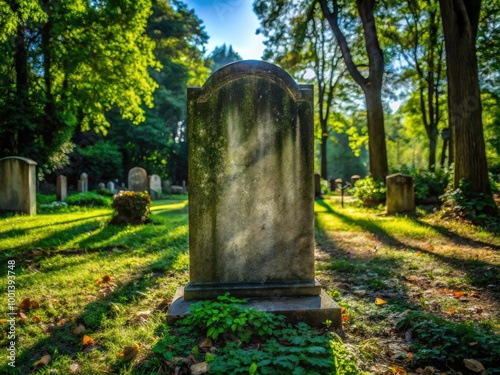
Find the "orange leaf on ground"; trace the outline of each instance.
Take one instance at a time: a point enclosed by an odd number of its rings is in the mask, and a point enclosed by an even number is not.
[[[32,309],[36,309],[40,307],[38,302],[34,300],[30,302],[30,306]]]
[[[459,298],[463,297],[464,296],[464,292],[458,291],[453,291],[452,293],[454,297],[458,299]]]
[[[345,323],[349,320],[349,316],[348,316],[344,314],[342,314],[342,322]]]
[[[30,306],[30,298],[28,298],[30,297],[26,298],[20,303],[19,307],[22,309],[28,309]]]
[[[40,317],[36,316],[33,316],[32,318],[32,322],[33,321],[37,323],[41,321]]]
[[[85,334],[83,337],[83,344],[84,346],[91,345],[95,342],[94,341],[89,335]]]
[[[419,256],[421,255],[421,251],[418,251],[416,255]]]
[[[124,347],[124,348],[121,353],[117,356],[125,361],[129,361],[137,354],[139,350],[139,346],[136,344],[132,344],[134,345]]]
[[[377,297],[376,299],[375,297],[375,304],[378,305],[382,305],[387,303],[388,302],[382,299]]]
[[[35,367],[39,367],[47,365],[50,361],[51,360],[51,356],[49,355],[44,355],[40,360],[35,363]]]
[[[411,353],[407,353],[407,357],[408,359],[412,359],[413,358],[413,354]]]
[[[0,318],[0,324],[7,322],[7,319],[2,318],[1,320]]]
[[[398,374],[405,375],[408,373],[404,369],[398,366],[390,366],[389,369],[392,370],[393,373]]]
[[[448,310],[448,314],[451,314],[449,315],[453,314],[456,309],[457,308],[453,307]]]
[[[341,307],[341,314],[343,314],[346,310],[346,308],[345,307]]]

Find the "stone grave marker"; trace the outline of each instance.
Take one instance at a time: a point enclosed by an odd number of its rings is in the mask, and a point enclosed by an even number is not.
[[[321,176],[318,174],[314,174],[314,194],[315,198],[320,198],[322,197],[321,188]]]
[[[290,75],[277,66],[262,61],[240,61],[223,67],[211,76],[202,88],[188,88],[188,183],[190,196],[189,209],[189,228],[190,280],[186,287],[178,289],[167,317],[169,324],[187,314],[190,303],[197,300],[212,299],[227,292],[236,297],[249,297],[248,306],[285,315],[292,321],[304,321],[316,326],[329,319],[336,328],[340,326],[340,307],[321,289],[321,285],[315,280],[314,263],[314,214],[313,85],[297,85]]]
[[[0,159],[0,210],[20,212],[30,215],[36,215],[36,162],[30,159],[22,157],[13,156]]]
[[[386,177],[386,208],[388,214],[404,213],[415,214],[415,199],[413,181],[412,177],[398,173],[397,174],[393,174]]]
[[[114,195],[115,191],[115,183],[113,181],[109,181],[106,186],[108,190],[110,190]]]
[[[155,174],[149,176],[149,191],[152,199],[159,199],[159,198],[162,193],[161,179],[159,175]]]
[[[356,182],[360,179],[360,176],[358,175],[355,175],[351,176],[351,186],[354,187]]]
[[[340,191],[341,190],[343,186],[343,182],[342,178],[339,178],[335,179],[335,181],[336,189]]]
[[[185,180],[183,180],[182,183],[183,194],[186,194],[187,192],[187,185]]]
[[[56,192],[57,200],[59,201],[63,201],[66,199],[67,193],[67,177],[63,175],[59,175],[56,180]]]
[[[148,191],[148,184],[147,173],[145,169],[138,167],[134,167],[129,171],[128,176],[128,189],[132,191],[141,192]]]
[[[89,192],[88,191],[88,174],[84,172],[80,175],[80,179],[77,182],[77,184],[78,192],[83,193]]]
[[[105,189],[106,187],[106,185],[102,182],[101,181],[98,185],[98,190],[101,191]]]

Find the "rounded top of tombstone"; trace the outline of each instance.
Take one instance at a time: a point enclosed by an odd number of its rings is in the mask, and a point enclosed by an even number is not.
[[[37,163],[33,160],[28,158],[17,156],[10,156],[8,157],[0,158],[0,162],[1,161],[9,159],[16,159],[24,162],[31,165],[37,165]]]
[[[300,85],[283,69],[273,64],[264,61],[256,60],[242,60],[225,65],[212,74],[207,80],[199,92],[194,95],[200,101],[205,101],[211,93],[228,83],[234,80],[244,77],[259,77],[273,81],[291,95],[295,101],[303,100],[304,96],[303,90],[312,91],[312,85]]]
[[[88,174],[84,172],[80,175],[81,180],[82,179],[88,179]]]
[[[138,167],[134,167],[130,169],[129,172],[129,173],[138,171],[142,173],[146,173],[146,170],[144,168]]]

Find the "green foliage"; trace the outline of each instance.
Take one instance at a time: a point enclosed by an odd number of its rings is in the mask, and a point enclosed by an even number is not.
[[[234,298],[227,293],[214,301],[201,301],[192,305],[191,314],[179,322],[176,332],[168,332],[166,327],[163,336],[152,349],[169,361],[189,353],[201,357],[196,340],[200,331],[205,332],[207,337],[218,340],[218,349],[215,354],[205,355],[205,360],[210,363],[209,373],[214,374],[322,374],[342,374],[351,375],[360,373],[352,355],[339,338],[328,333],[321,333],[304,323],[300,323],[295,326],[285,323],[284,317],[247,308],[241,305],[245,300]],[[260,345],[257,349],[253,343],[257,339]]]
[[[397,324],[397,328],[403,331],[411,330],[412,334],[411,350],[416,360],[424,362],[433,361],[441,362],[450,366],[463,366],[463,358],[473,358],[481,362],[488,370],[488,374],[500,374],[500,338],[486,327],[479,327],[469,323],[456,323],[430,313],[416,312],[410,312]]]
[[[433,171],[423,170],[410,170],[403,168],[402,171],[403,174],[411,175],[413,178],[415,195],[416,199],[424,199],[430,197],[438,197],[444,194],[446,188],[450,180],[450,176],[451,170],[446,168],[438,169]]]
[[[486,226],[498,224],[500,220],[498,213],[496,204],[491,195],[488,195],[471,191],[470,187],[471,183],[469,181],[462,179],[459,184],[459,188],[453,189],[450,185],[446,190],[444,194],[440,197],[443,202],[441,213],[441,217],[449,217],[457,219],[464,219],[472,221],[473,223]]]
[[[91,178],[93,183],[104,182],[112,180],[123,175],[123,164],[122,155],[117,145],[105,140],[96,143],[83,148],[79,147],[76,148],[76,152],[80,156],[78,166],[73,170],[75,175],[78,176],[85,171]]]
[[[142,192],[122,191],[115,195],[113,201],[112,206],[115,212],[110,224],[121,225],[134,224],[134,225],[148,222],[150,213],[151,199],[147,192]]]
[[[247,300],[234,298],[227,293],[223,296],[219,296],[216,301],[201,301],[196,303],[191,306],[191,314],[182,320],[182,324],[200,330],[206,330],[206,336],[213,339],[217,339],[221,334],[226,333],[231,335],[245,343],[250,341],[253,335],[261,338],[270,336],[283,320],[283,316],[275,317],[260,311],[243,307],[242,304]]]
[[[91,192],[87,192],[85,193],[79,193],[67,196],[65,201],[69,206],[92,207],[109,207],[111,203],[110,199],[101,195]]]
[[[375,180],[370,176],[366,176],[366,177],[357,181],[354,188],[353,187],[352,192],[356,199],[362,204],[366,206],[378,205],[384,201],[386,196],[386,190],[385,186],[383,182],[379,180]]]
[[[226,46],[226,43],[221,46],[215,47],[208,57],[207,65],[211,66],[211,71],[214,72],[224,66],[230,63],[237,61],[242,60],[242,57],[235,51],[233,49],[232,45]]]

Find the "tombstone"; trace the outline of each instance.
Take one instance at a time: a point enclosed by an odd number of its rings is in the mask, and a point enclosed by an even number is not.
[[[29,215],[36,215],[36,162],[30,159],[22,157],[13,156],[0,159],[0,210],[20,212]]]
[[[415,214],[415,199],[413,181],[412,177],[398,173],[386,177],[386,202],[387,214],[404,213]]]
[[[128,176],[128,189],[132,191],[141,192],[148,191],[148,186],[147,171],[142,168],[138,167],[134,167],[129,171]]]
[[[63,201],[66,199],[67,193],[67,177],[63,175],[59,175],[56,180],[56,192],[57,200],[59,201]]]
[[[334,192],[335,190],[336,192],[336,184],[334,179],[330,179],[329,181],[330,187],[330,191]]]
[[[106,186],[109,191],[114,194],[115,192],[115,183],[113,181],[109,181]]]
[[[182,186],[176,185],[172,185],[170,189],[171,189],[172,194],[184,194],[184,188]]]
[[[183,194],[186,194],[187,192],[187,187],[186,182],[184,179],[182,182]]]
[[[162,187],[165,192],[168,193],[170,192],[171,182],[170,180],[166,180],[162,181]]]
[[[321,187],[321,178],[319,174],[314,174],[314,197],[317,198],[322,198]]]
[[[106,187],[107,186],[103,183],[101,181],[98,185],[98,191],[101,191],[105,189]]]
[[[89,192],[88,191],[88,174],[84,172],[84,173],[81,174],[80,178],[77,182],[77,184],[78,192],[83,193]]]
[[[335,178],[335,183],[337,191],[338,190],[342,190],[343,185],[343,181],[342,178],[337,178],[336,180]]]
[[[351,186],[354,187],[356,182],[360,179],[360,176],[358,175],[355,175],[351,176]]]
[[[329,319],[336,327],[340,326],[340,308],[323,290],[315,279],[314,264],[314,200],[313,85],[299,85],[282,69],[269,63],[257,61],[240,61],[223,67],[211,76],[202,88],[188,88],[188,142],[189,230],[190,280],[186,287],[178,289],[166,319],[170,324],[188,313],[189,305],[197,300],[212,299],[227,292],[236,297],[250,298],[246,306],[285,315],[290,321],[303,321],[316,326]]]
[[[149,191],[152,199],[159,199],[162,192],[161,179],[159,175],[155,174],[154,174],[150,176],[149,177]]]

